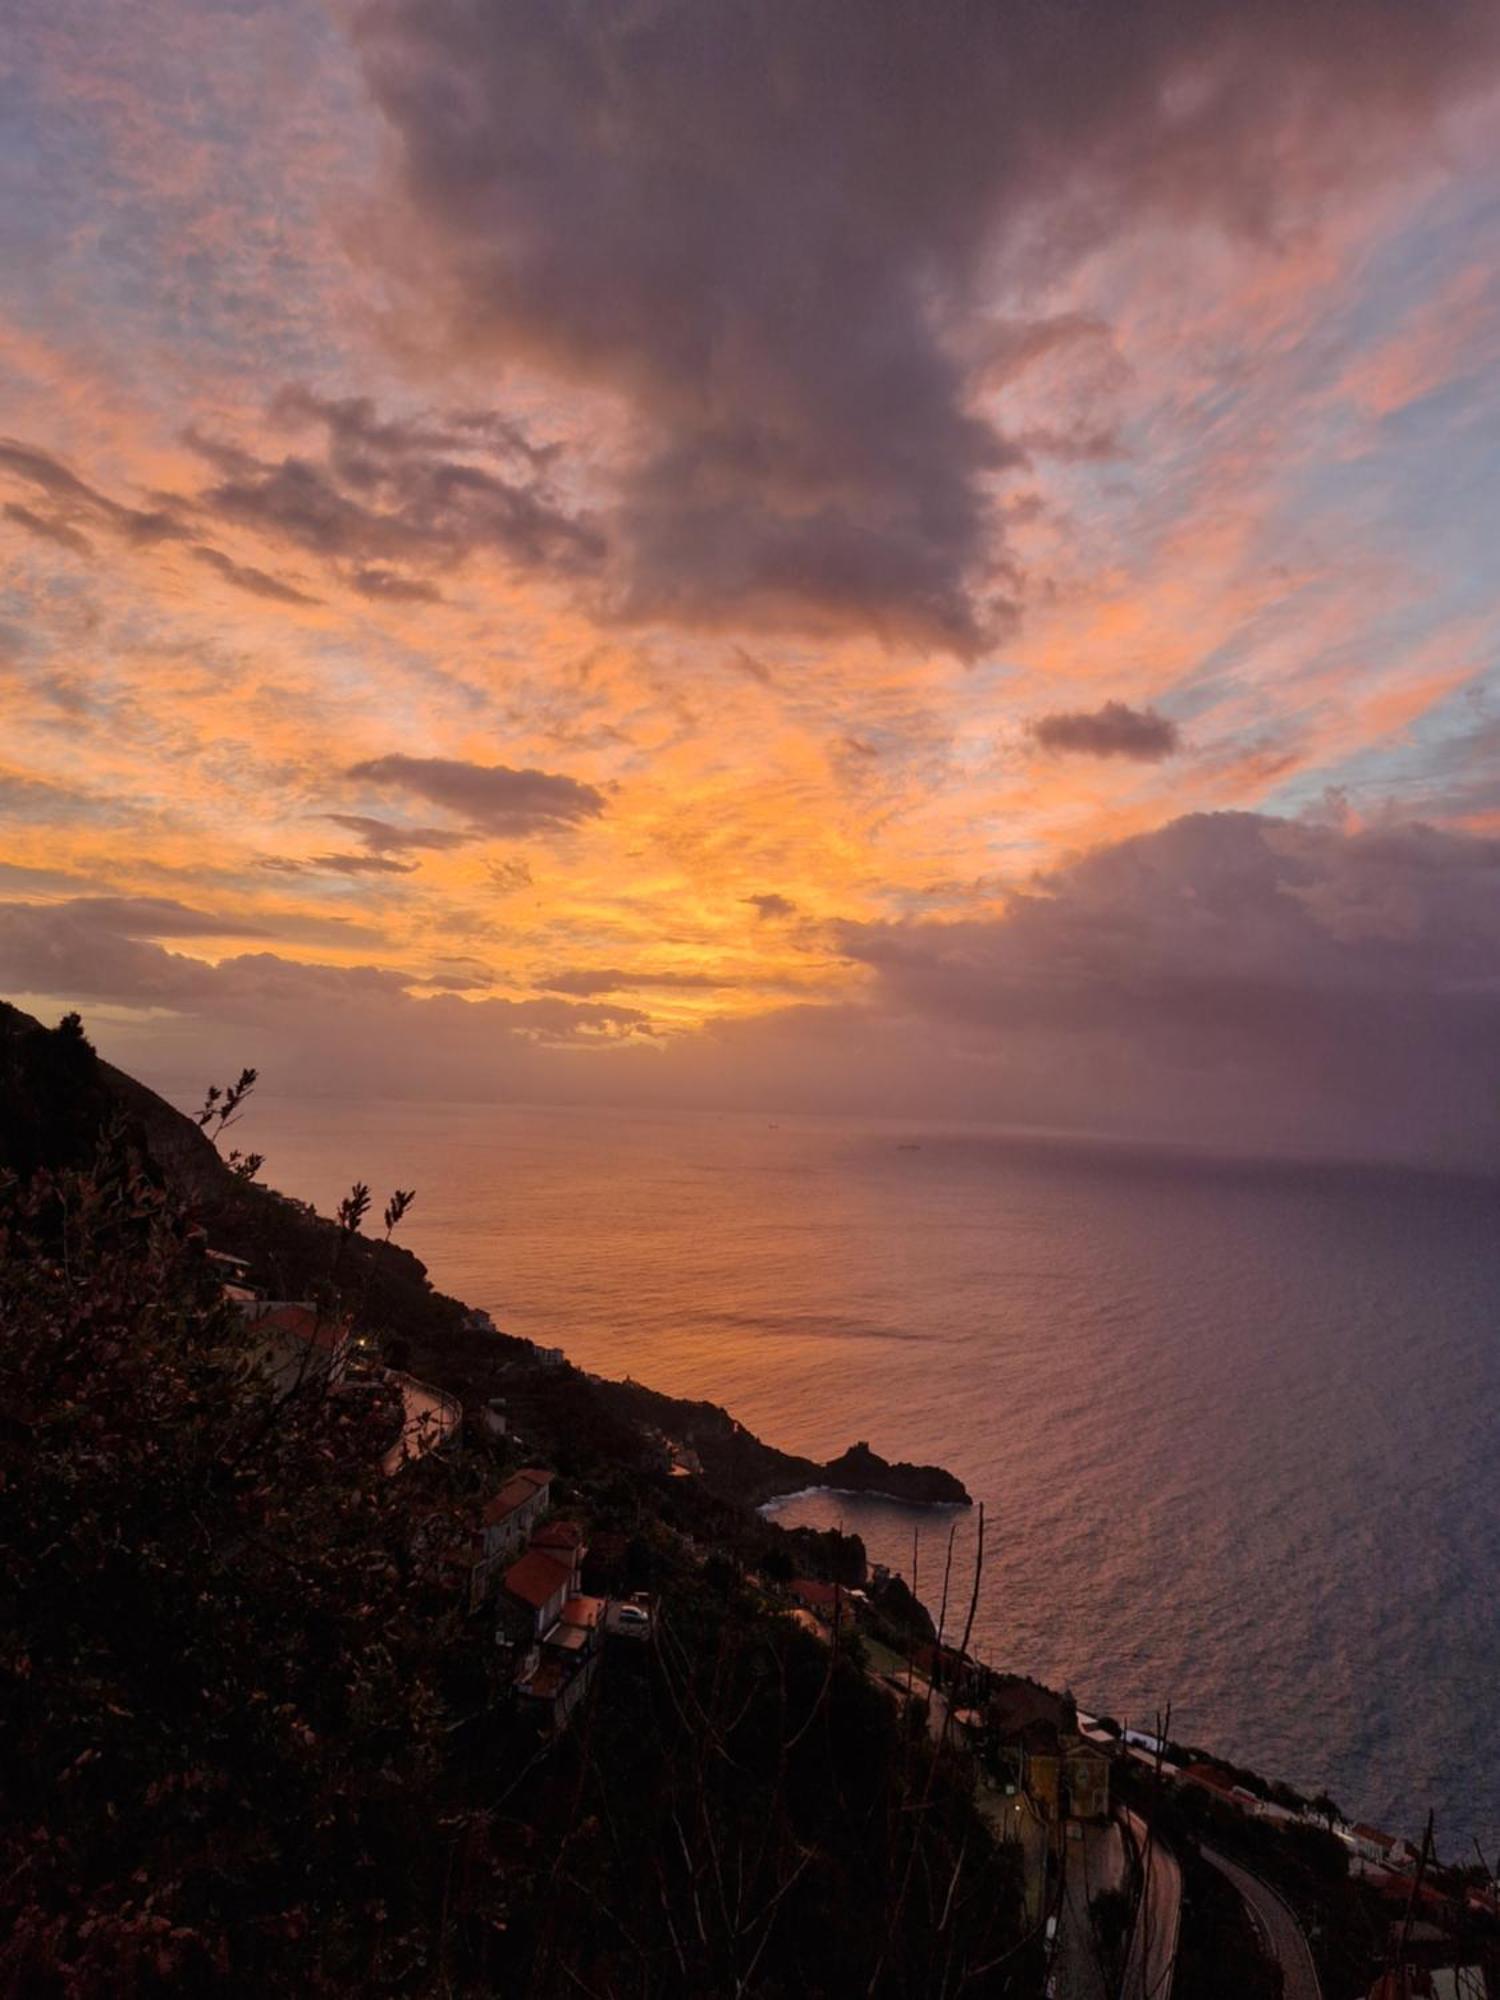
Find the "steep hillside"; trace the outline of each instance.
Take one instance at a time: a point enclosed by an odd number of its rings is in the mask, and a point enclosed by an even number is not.
[[[187,1199],[213,1247],[248,1260],[257,1283],[274,1296],[339,1301],[406,1366],[471,1403],[518,1390],[518,1372],[538,1429],[555,1435],[561,1457],[579,1430],[596,1443],[664,1437],[696,1453],[703,1484],[722,1498],[753,1504],[780,1493],[818,1485],[885,1494],[913,1502],[969,1505],[963,1484],[942,1468],[890,1463],[861,1442],[827,1464],[774,1450],[717,1405],[670,1397],[633,1382],[617,1383],[532,1365],[530,1346],[473,1322],[465,1305],[433,1288],[423,1262],[400,1245],[344,1233],[305,1204],[235,1174],[196,1124],[143,1084],[99,1058],[72,1015],[53,1030],[0,1001],[0,1166],[20,1173],[82,1164],[111,1120],[121,1120],[159,1174]]]
[[[867,1582],[858,1538],[782,1532],[746,1506],[767,1479],[805,1474],[717,1411],[598,1380],[499,1334],[431,1289],[419,1264],[235,1178],[189,1120],[96,1059],[75,1022],[51,1031],[8,1010],[0,1024],[4,1158],[41,1171],[0,1171],[0,1733],[8,1756],[0,1835],[0,1992],[114,2000],[177,1992],[518,1996],[554,2000],[581,1992],[773,2000],[1037,1990],[1036,1948],[1022,1934],[1018,1869],[977,1809],[970,1763],[866,1666],[858,1633],[828,1643],[786,1612],[791,1579]],[[649,1595],[650,1641],[605,1636],[572,1710],[537,1709],[508,1641],[542,1634],[518,1587],[502,1611],[474,1602],[476,1535],[510,1474],[547,1464],[558,1527],[582,1538],[587,1591]],[[504,1395],[508,1432],[472,1422],[393,1476],[383,1467],[399,1414],[377,1352],[362,1344],[342,1380],[284,1387],[248,1362],[246,1328],[205,1253],[205,1238],[331,1291],[412,1368],[474,1400]],[[894,1643],[913,1622],[871,1586],[871,1640]]]
[[[40,1166],[54,1169],[82,1164],[90,1157],[105,1127],[116,1119],[194,1211],[214,1247],[248,1260],[264,1289],[279,1297],[327,1297],[334,1291],[360,1304],[362,1317],[377,1329],[435,1345],[456,1334],[465,1312],[460,1303],[433,1290],[422,1262],[404,1248],[358,1236],[344,1239],[334,1223],[277,1191],[236,1176],[196,1124],[155,1092],[98,1057],[73,1015],[53,1030],[0,1001],[0,1166],[25,1175]]]

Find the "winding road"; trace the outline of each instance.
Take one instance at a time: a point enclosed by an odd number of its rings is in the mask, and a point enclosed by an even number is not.
[[[1322,1992],[1311,1950],[1298,1919],[1280,1894],[1257,1876],[1204,1844],[1200,1850],[1203,1859],[1216,1869],[1236,1889],[1248,1911],[1268,1955],[1281,1968],[1284,2000],[1322,2000]]]
[[[1129,1951],[1120,2000],[1170,2000],[1181,1926],[1182,1877],[1176,1858],[1152,1835],[1146,1821],[1126,1807],[1122,1815],[1141,1861],[1142,1891]]]
[[[1108,1979],[1096,1942],[1090,1910],[1092,1900],[1105,1891],[1121,1891],[1126,1885],[1125,1847],[1119,1823],[1112,1821],[1105,1825],[1072,1825],[1065,1845],[1062,1892],[1057,1910],[1058,1928],[1047,1990],[1054,2000],[1116,2000],[1113,1981]]]
[[[387,1370],[387,1378],[397,1389],[403,1402],[403,1426],[400,1434],[382,1462],[383,1470],[389,1474],[398,1471],[405,1463],[416,1460],[445,1441],[457,1429],[462,1417],[462,1408],[457,1399],[404,1373]]]

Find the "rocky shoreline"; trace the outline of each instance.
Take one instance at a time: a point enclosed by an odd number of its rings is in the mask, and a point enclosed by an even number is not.
[[[630,1380],[619,1382],[595,1377],[595,1390],[619,1415],[658,1431],[665,1439],[692,1454],[697,1474],[709,1489],[723,1498],[756,1507],[813,1487],[883,1497],[907,1504],[968,1507],[974,1503],[962,1481],[943,1467],[888,1461],[862,1440],[825,1464],[783,1451],[764,1442],[718,1404],[672,1397]]]

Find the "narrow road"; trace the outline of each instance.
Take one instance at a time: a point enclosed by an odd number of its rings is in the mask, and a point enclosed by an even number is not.
[[[1064,1847],[1064,1875],[1056,1947],[1050,1968],[1051,1982],[1047,1990],[1054,2000],[1116,2000],[1095,1942],[1089,1907],[1092,1899],[1106,1891],[1123,1889],[1126,1882],[1124,1842],[1117,1822],[1102,1826],[1091,1825],[1071,1830]]]
[[[1203,1859],[1221,1873],[1238,1892],[1269,1956],[1280,1966],[1283,1982],[1283,2000],[1322,2000],[1321,1987],[1310,1948],[1297,1916],[1277,1891],[1243,1867],[1204,1845],[1200,1849]]]
[[[403,1425],[400,1435],[381,1463],[387,1474],[397,1472],[403,1464],[417,1459],[440,1444],[457,1429],[462,1417],[461,1404],[453,1397],[400,1371],[388,1371],[388,1378],[400,1393],[403,1405]]]
[[[1122,1813],[1141,1861],[1142,1893],[1131,1941],[1121,2000],[1170,2000],[1181,1926],[1182,1878],[1176,1858],[1152,1835],[1146,1822],[1126,1807]]]

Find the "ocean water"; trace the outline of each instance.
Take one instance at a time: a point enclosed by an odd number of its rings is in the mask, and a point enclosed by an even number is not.
[[[238,1135],[268,1155],[267,1179],[328,1209],[355,1178],[419,1191],[402,1236],[443,1288],[492,1311],[506,1330],[563,1346],[582,1367],[721,1402],[770,1442],[822,1458],[863,1437],[888,1456],[943,1462],[986,1504],[985,1554],[973,1645],[988,1660],[1072,1688],[1084,1704],[1142,1722],[1171,1701],[1174,1733],[1310,1789],[1326,1784],[1349,1813],[1410,1834],[1433,1805],[1443,1852],[1500,1846],[1500,1756],[1495,1703],[1500,1644],[1500,1184],[1386,1170],[1252,1165],[1040,1138],[797,1119],[263,1098]],[[820,1493],[790,1504],[783,1518],[845,1524],[937,1601],[952,1516]],[[972,1571],[975,1522],[958,1517],[949,1630],[961,1631]]]

